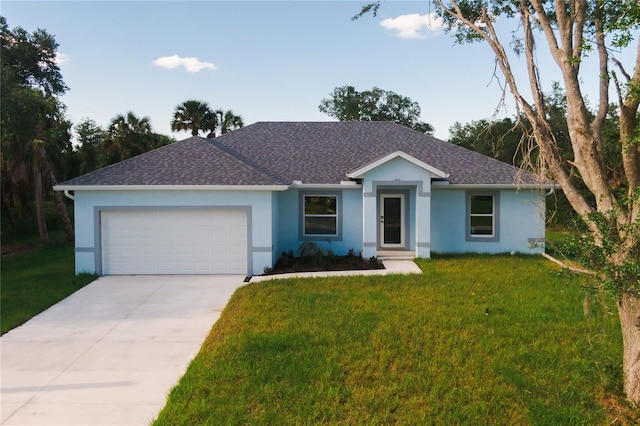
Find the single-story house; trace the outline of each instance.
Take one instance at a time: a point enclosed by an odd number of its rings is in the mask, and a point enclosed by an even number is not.
[[[365,258],[393,254],[429,258],[432,251],[440,253],[480,252],[489,253],[509,252],[542,253],[545,230],[545,196],[554,184],[519,168],[390,122],[258,122],[214,139],[191,137],[58,184],[56,188],[74,200],[76,273],[111,274],[262,274],[265,267],[272,267],[282,252],[297,251],[303,242],[312,241],[340,256],[351,249]]]

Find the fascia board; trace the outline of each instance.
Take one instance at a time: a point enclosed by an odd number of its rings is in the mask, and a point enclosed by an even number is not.
[[[315,184],[311,183],[307,184],[303,183],[293,183],[287,188],[294,189],[355,189],[362,188],[362,184],[352,183],[354,184],[347,184],[343,183],[337,184]]]
[[[560,185],[555,183],[547,184],[477,184],[452,184],[446,183],[444,184],[432,182],[432,189],[552,189],[550,188],[559,189]]]
[[[52,188],[57,191],[63,191],[67,190],[72,191],[138,191],[142,190],[155,191],[181,191],[190,190],[209,191],[213,190],[224,191],[284,191],[288,189],[289,185],[57,185]]]
[[[366,173],[398,157],[402,158],[428,171],[437,178],[448,178],[450,174],[440,170],[402,151],[396,151],[370,163],[352,172],[346,174],[348,178],[361,178]]]

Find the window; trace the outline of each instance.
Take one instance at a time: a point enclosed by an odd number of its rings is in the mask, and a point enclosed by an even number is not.
[[[493,236],[494,223],[493,200],[493,195],[470,195],[470,235],[479,236]]]
[[[304,221],[303,226],[303,236],[338,236],[338,197],[335,195],[303,195],[304,204],[303,207],[304,211],[303,216]]]
[[[466,215],[467,219],[466,230],[466,241],[499,242],[499,217],[498,213],[499,199],[499,192],[467,192],[466,199]]]

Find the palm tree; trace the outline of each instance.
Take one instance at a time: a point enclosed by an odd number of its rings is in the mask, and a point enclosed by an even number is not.
[[[191,131],[192,136],[197,136],[200,131],[214,133],[217,126],[217,119],[216,114],[212,111],[207,103],[195,100],[187,100],[176,107],[171,125],[172,131]]]
[[[220,128],[221,134],[224,134],[236,129],[244,127],[244,123],[242,117],[234,114],[231,110],[224,111],[220,109],[215,112],[218,117]]]
[[[108,163],[120,161],[147,151],[152,147],[149,146],[149,137],[153,134],[149,117],[138,118],[133,112],[129,112],[124,115],[120,114],[116,115],[112,120],[108,128],[104,147],[109,159]]]

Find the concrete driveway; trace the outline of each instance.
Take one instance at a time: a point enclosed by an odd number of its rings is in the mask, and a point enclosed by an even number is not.
[[[165,403],[167,394],[183,374],[235,290],[243,284],[244,276],[115,276],[100,278],[34,318],[0,338],[0,396],[1,402],[0,425],[146,425],[154,419]]]

